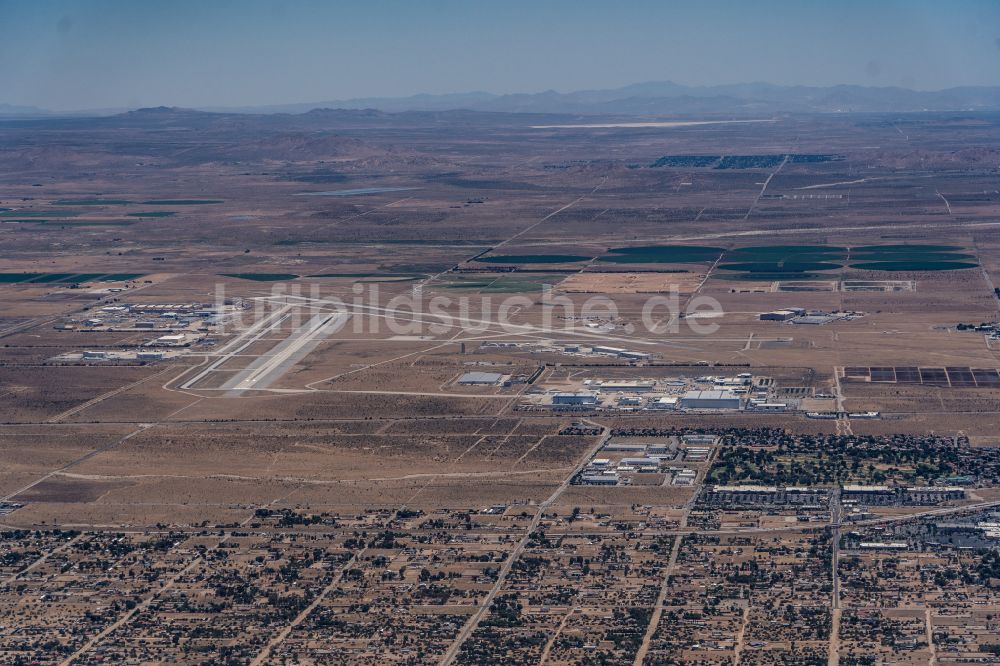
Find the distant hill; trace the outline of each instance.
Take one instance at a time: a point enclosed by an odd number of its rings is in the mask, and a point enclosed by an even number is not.
[[[936,91],[918,91],[897,87],[873,87],[842,85],[828,87],[790,86],[756,83],[709,86],[687,86],[667,81],[635,84],[616,89],[579,91],[566,93],[552,91],[499,95],[483,92],[435,95],[424,94],[407,97],[363,98],[259,107],[215,108],[207,110],[249,113],[300,113],[319,107],[346,109],[372,109],[389,112],[465,110],[522,113],[660,115],[699,113],[714,113],[740,115],[793,112],[872,112],[967,111],[1000,110],[1000,87],[962,87]]]
[[[31,106],[20,106],[0,103],[0,117],[41,117],[49,115],[51,113],[41,108]]]

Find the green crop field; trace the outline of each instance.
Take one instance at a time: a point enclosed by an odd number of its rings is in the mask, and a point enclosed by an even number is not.
[[[643,246],[615,248],[610,249],[607,254],[600,257],[601,261],[616,263],[701,263],[714,261],[724,252],[723,248],[703,246],[663,245]]]
[[[780,274],[786,277],[790,274],[803,273],[809,271],[822,271],[835,270],[841,268],[841,264],[825,262],[792,261],[784,262],[740,262],[723,264],[718,268],[726,270],[753,273],[765,273]]]
[[[294,274],[268,273],[236,273],[234,274],[219,274],[220,276],[255,281],[283,281],[294,280],[301,276]]]
[[[975,255],[965,253],[945,252],[909,252],[877,253],[871,253],[851,254],[850,261],[857,261],[894,262],[903,261],[975,261]]]
[[[27,224],[34,224],[50,226],[71,227],[98,226],[127,226],[136,224],[139,220],[90,220],[86,219],[80,220],[48,219],[27,219],[25,220],[9,220],[12,222]]]
[[[861,270],[894,271],[926,271],[957,270],[978,267],[975,255],[964,252],[962,247],[946,245],[896,244],[880,246],[863,246],[852,250],[850,267]]]
[[[880,245],[860,246],[851,249],[852,255],[877,252],[882,253],[907,253],[916,251],[925,252],[951,252],[965,250],[960,246],[924,244],[890,244],[886,245]]]
[[[61,199],[53,202],[54,205],[85,206],[116,205],[129,205],[131,201],[120,199],[109,199],[94,198],[90,199]]]
[[[732,249],[727,252],[725,259],[731,261],[769,262],[796,261],[833,261],[843,258],[846,254],[846,248],[831,246],[815,246],[811,245],[797,246],[789,245],[785,246],[780,245],[776,246],[755,246]]]
[[[166,199],[162,200],[148,200],[140,202],[141,204],[148,205],[203,205],[224,203],[224,200],[215,200],[185,199]]]
[[[955,261],[923,260],[921,261],[889,261],[853,263],[849,267],[861,270],[890,271],[933,271],[969,269],[978,267],[978,263]]]
[[[0,273],[0,284],[7,284],[28,283],[35,284],[92,282],[99,281],[104,282],[133,280],[143,276],[142,274],[124,273],[113,273],[109,274],[103,273]]]
[[[787,280],[791,279],[798,280],[828,280],[832,277],[830,273],[798,273],[778,272],[774,273],[760,272],[754,273],[714,273],[712,277],[714,279],[734,281],[766,281]]]
[[[82,211],[36,211],[14,210],[5,210],[0,213],[0,217],[11,218],[51,218],[74,217],[82,215]]]
[[[577,255],[547,254],[541,254],[537,255],[499,255],[480,257],[476,259],[476,262],[502,264],[549,264],[572,263],[590,260],[592,257]]]
[[[505,274],[500,276],[472,277],[459,277],[441,284],[445,289],[468,290],[473,290],[483,293],[525,293],[540,292],[546,284],[553,285],[564,279],[564,275],[534,274],[530,276]]]
[[[366,272],[345,272],[343,273],[328,273],[316,274],[305,276],[311,278],[418,278],[426,274],[416,273],[396,273]]]

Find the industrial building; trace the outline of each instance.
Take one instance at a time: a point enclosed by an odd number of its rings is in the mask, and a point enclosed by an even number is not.
[[[642,392],[647,392],[652,391],[655,387],[655,382],[647,381],[612,381],[603,383],[600,388],[605,391]]]
[[[797,317],[791,320],[793,324],[804,325],[822,325],[827,324],[842,318],[841,316],[832,314],[814,314]]]
[[[713,409],[736,410],[741,409],[741,400],[737,395],[729,391],[715,390],[707,391],[693,390],[685,393],[680,399],[680,407],[687,409]]]
[[[489,372],[469,372],[462,375],[458,380],[458,385],[497,385],[501,380],[503,375],[499,373]]]
[[[157,338],[149,344],[156,346],[184,346],[187,342],[187,336],[183,334],[168,334]]]
[[[613,486],[618,484],[618,476],[614,474],[585,474],[580,477],[581,483],[588,485],[604,485]]]
[[[626,457],[620,461],[620,465],[631,467],[644,468],[649,468],[658,469],[661,460],[657,458],[641,457],[634,458],[630,457]]]
[[[801,314],[801,313],[791,309],[783,309],[759,314],[759,321],[788,321]]]
[[[593,405],[597,405],[597,395],[589,392],[579,392],[577,393],[558,393],[553,395],[552,400],[552,405],[557,406],[570,406]]]
[[[591,348],[593,353],[597,354],[601,354],[620,355],[627,350],[620,348],[600,345],[596,345]]]
[[[650,404],[650,408],[664,410],[673,410],[677,408],[679,400],[677,397],[671,396],[665,396],[654,401]]]
[[[620,348],[603,345],[596,345],[591,347],[591,353],[596,354],[603,354],[615,356],[627,360],[638,361],[647,360],[653,356],[649,353],[632,351]],[[576,349],[573,351],[579,351],[579,347],[575,345]],[[563,351],[569,351],[566,347]]]
[[[636,444],[616,442],[610,442],[603,447],[603,451],[614,452],[641,453],[645,452],[647,448],[647,444]]]
[[[783,412],[787,410],[787,403],[772,402],[751,400],[747,408],[753,411],[768,412]]]

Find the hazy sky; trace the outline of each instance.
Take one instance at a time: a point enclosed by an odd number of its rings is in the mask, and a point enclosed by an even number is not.
[[[71,109],[168,105],[190,106],[251,105],[481,90],[500,93],[616,87],[642,81],[670,80],[691,85],[757,81],[815,85],[849,83],[934,89],[962,85],[1000,85],[1000,1],[841,0],[669,2],[505,0],[453,2],[429,0],[353,2],[186,0],[0,0],[0,103]]]

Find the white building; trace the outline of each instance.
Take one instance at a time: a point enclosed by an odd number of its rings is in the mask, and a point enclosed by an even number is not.
[[[648,392],[653,390],[655,386],[655,382],[647,381],[606,381],[601,385],[601,389],[605,391],[640,392]]]
[[[187,336],[183,334],[169,334],[167,335],[161,336],[155,339],[151,344],[157,346],[181,346],[187,343]]]
[[[598,354],[602,354],[619,355],[627,350],[620,348],[601,345],[596,345],[592,347],[592,353]]]
[[[680,400],[680,407],[688,409],[716,409],[737,410],[741,408],[741,401],[739,397],[730,391],[723,391],[719,390],[705,391],[692,390],[687,392]]]
[[[760,401],[751,401],[748,407],[754,411],[769,412],[782,412],[787,410],[787,403],[783,403]]]
[[[678,404],[678,398],[674,396],[665,396],[651,403],[650,407],[654,409],[660,409],[673,410],[677,408]]]

